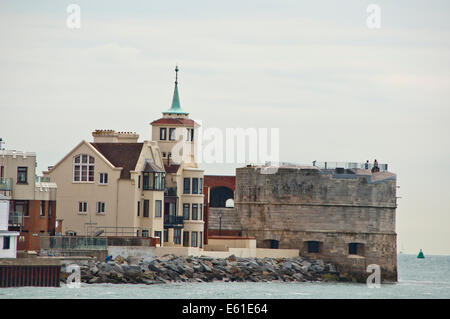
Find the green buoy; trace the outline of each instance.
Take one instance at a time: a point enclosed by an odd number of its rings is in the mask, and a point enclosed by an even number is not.
[[[417,257],[418,258],[425,258],[423,253],[421,248],[420,251]]]

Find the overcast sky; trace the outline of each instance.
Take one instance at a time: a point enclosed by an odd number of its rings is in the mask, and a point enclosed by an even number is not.
[[[6,148],[37,152],[38,173],[57,162],[83,139],[90,141],[93,129],[110,129],[139,132],[141,139],[150,139],[150,123],[170,107],[173,90],[174,66],[178,62],[181,105],[194,119],[201,119],[205,127],[232,128],[280,128],[280,160],[310,165],[313,160],[363,162],[367,159],[389,164],[390,170],[398,175],[398,191],[397,228],[399,248],[414,254],[422,247],[425,254],[450,254],[450,26],[448,1],[282,1],[278,0],[232,1],[0,1],[0,135],[6,142]],[[375,2],[381,9],[381,29],[367,28],[367,5]],[[67,5],[77,3],[81,9],[81,29],[67,28]],[[207,165],[205,174],[234,174],[234,166]]]

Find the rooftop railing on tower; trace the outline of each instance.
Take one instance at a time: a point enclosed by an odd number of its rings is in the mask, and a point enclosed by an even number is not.
[[[363,169],[370,170],[374,167],[374,163],[369,163],[345,162],[321,162],[313,161],[313,166],[314,166],[320,169],[326,169],[333,170],[337,168],[348,169]],[[378,167],[380,171],[387,171],[388,169],[388,164],[378,164]]]

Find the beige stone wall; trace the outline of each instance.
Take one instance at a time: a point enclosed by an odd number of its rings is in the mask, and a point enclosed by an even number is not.
[[[280,168],[276,174],[260,174],[259,168],[237,168],[235,205],[241,224],[243,236],[255,236],[259,247],[269,247],[271,240],[277,240],[281,249],[299,249],[301,255],[320,258],[338,265],[340,270],[366,276],[365,270],[368,265],[373,263],[381,266],[383,279],[397,280],[395,219],[396,203],[396,182],[395,175],[384,174],[384,179],[377,179],[370,176],[360,176],[349,174],[336,174],[315,169],[288,169]],[[312,254],[307,253],[307,241],[320,241],[320,252]],[[359,243],[363,251],[357,255],[349,255],[349,243]]]

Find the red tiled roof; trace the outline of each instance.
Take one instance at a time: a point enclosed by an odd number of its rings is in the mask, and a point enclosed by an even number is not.
[[[164,166],[166,173],[176,173],[178,170],[180,166],[181,165],[175,164],[171,164],[173,165],[164,165]]]
[[[161,118],[152,122],[151,121],[151,125],[158,124],[178,125],[192,125],[192,126],[196,125],[195,121],[191,120],[192,119],[178,118]]]
[[[130,171],[135,169],[138,160],[144,143],[89,143],[94,147],[116,167],[122,167],[120,179],[130,179]]]

